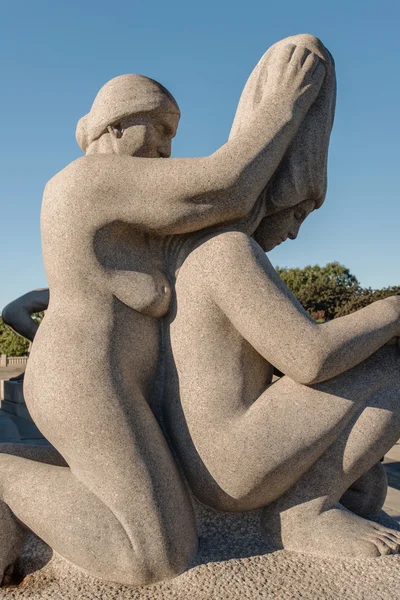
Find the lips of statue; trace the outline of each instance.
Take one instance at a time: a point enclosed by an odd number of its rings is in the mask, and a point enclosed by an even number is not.
[[[305,200],[297,205],[265,217],[260,223],[257,229],[253,235],[254,239],[258,242],[266,253],[287,239],[296,239],[301,225],[306,218],[315,209],[315,202],[311,200]]]

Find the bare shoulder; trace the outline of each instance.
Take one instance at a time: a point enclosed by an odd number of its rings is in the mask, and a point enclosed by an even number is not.
[[[45,215],[51,219],[51,215],[58,216],[65,213],[69,214],[74,213],[83,205],[88,206],[101,203],[103,192],[109,192],[112,185],[112,176],[107,184],[107,174],[112,170],[108,154],[98,156],[86,156],[79,158],[68,165],[49,180],[45,187],[42,205],[42,220]]]
[[[253,238],[241,232],[235,231],[222,231],[209,236],[189,255],[180,271],[182,281],[191,281],[190,285],[199,287],[204,286],[211,294],[213,290],[239,289],[260,277],[276,280],[277,276],[276,271],[262,249]]]
[[[45,190],[45,194],[54,193],[83,190],[89,186],[95,184],[99,177],[107,167],[107,155],[100,156],[87,156],[81,157],[71,163],[51,178],[46,185]]]
[[[225,267],[246,260],[261,260],[269,262],[264,252],[254,239],[244,233],[236,231],[223,231],[209,237],[196,251],[204,266],[211,265]]]
[[[84,197],[89,201],[91,197],[97,200],[105,196],[109,201],[113,199],[114,195],[124,194],[128,184],[130,197],[133,190],[146,178],[149,162],[154,161],[126,156],[109,154],[98,154],[81,157],[71,163],[49,180],[45,189],[44,196],[69,196]]]

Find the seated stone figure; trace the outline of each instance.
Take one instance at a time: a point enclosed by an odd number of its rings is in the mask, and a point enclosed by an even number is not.
[[[318,325],[302,307],[277,274],[264,253],[288,238],[295,238],[304,219],[323,202],[326,179],[326,156],[334,103],[334,65],[328,53],[314,37],[301,36],[291,40],[297,49],[303,45],[324,60],[326,75],[320,94],[302,125],[277,174],[263,192],[264,204],[257,204],[250,217],[241,222],[193,234],[171,244],[176,261],[176,306],[169,319],[167,388],[168,398],[164,404],[164,421],[193,493],[204,503],[223,511],[245,511],[264,507],[263,525],[278,545],[290,550],[336,557],[372,557],[399,552],[400,533],[363,518],[345,508],[345,504],[361,512],[376,511],[383,503],[382,492],[359,505],[355,497],[363,482],[381,478],[380,458],[400,438],[400,356],[396,345],[387,343],[400,334],[400,296],[395,296],[375,303],[353,314]],[[282,51],[281,42],[260,62],[244,93],[232,131],[236,137],[271,78],[272,53]],[[274,366],[285,375],[272,383]],[[345,492],[355,482],[353,493]]]
[[[173,261],[169,264],[168,235],[181,235],[226,222],[242,220],[251,211],[281,161],[320,90],[326,70],[317,55],[293,46],[276,54],[270,84],[245,126],[213,155],[204,158],[167,160],[179,120],[179,108],[170,93],[160,84],[139,75],[125,75],[112,80],[100,90],[89,113],[78,123],[77,140],[86,154],[55,176],[45,187],[41,219],[44,262],[51,293],[49,308],[36,336],[26,371],[24,391],[28,409],[43,434],[57,450],[3,446],[0,456],[0,579],[22,550],[26,525],[60,554],[94,576],[126,584],[145,584],[173,576],[186,569],[196,548],[197,536],[191,503],[166,442],[149,407],[160,361],[160,319],[170,310]]]
[[[379,461],[376,465],[355,482],[344,495],[341,500],[342,504],[358,514],[371,515],[378,512],[383,505],[387,490],[387,480],[385,470]],[[2,315],[3,321],[17,333],[33,341],[38,329],[38,324],[32,317],[33,313],[47,310],[49,302],[49,292],[48,288],[32,290],[8,304],[3,310]],[[10,381],[23,381],[24,373],[10,379]],[[55,454],[54,458],[57,464],[64,464],[62,457]],[[153,407],[158,417],[160,408],[158,404]]]

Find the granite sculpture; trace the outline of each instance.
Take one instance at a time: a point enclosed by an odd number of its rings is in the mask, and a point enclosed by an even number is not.
[[[140,75],[119,76],[101,88],[88,114],[78,123],[77,140],[87,155],[71,164],[48,183],[44,194],[41,221],[44,264],[52,295],[46,317],[37,333],[25,375],[25,396],[29,410],[39,428],[69,466],[50,465],[7,454],[1,454],[0,485],[2,537],[0,570],[4,572],[20,552],[24,536],[23,522],[60,554],[93,575],[117,582],[140,585],[173,576],[185,570],[196,548],[197,540],[191,502],[162,433],[148,405],[158,367],[161,319],[168,312],[171,300],[171,283],[165,257],[166,238],[246,217],[278,166],[321,87],[325,71],[317,56],[292,47],[277,54],[274,74],[256,112],[239,133],[213,155],[204,158],[160,160],[168,157],[179,119],[179,109],[173,97],[162,85]],[[77,366],[75,359],[78,351],[88,358]]]
[[[332,508],[353,482],[368,471],[399,435],[397,404],[399,361],[393,346],[381,348],[392,336],[400,335],[400,302],[396,297],[320,328],[307,316],[274,272],[264,253],[287,235],[294,238],[303,219],[323,202],[326,184],[326,156],[334,109],[335,79],[332,59],[320,42],[312,36],[297,36],[276,44],[260,62],[244,91],[230,139],[220,150],[205,158],[167,160],[180,117],[176,101],[162,85],[140,75],[115,77],[99,91],[89,113],[78,122],[77,140],[86,154],[55,176],[45,187],[41,219],[44,261],[51,292],[49,308],[35,339],[25,378],[25,395],[32,417],[55,449],[10,448],[0,458],[0,572],[7,574],[20,553],[27,526],[61,555],[93,576],[124,584],[141,585],[173,577],[187,568],[198,544],[191,500],[151,406],[161,401],[168,428],[194,493],[207,503],[225,510],[247,510],[265,505],[265,525],[273,538],[289,549],[332,555],[332,538],[344,554],[374,556],[398,549],[398,533],[365,520],[342,508]],[[273,364],[286,375],[270,385]],[[76,363],[76,353],[83,354],[87,360]]]
[[[237,224],[197,232],[177,243],[176,306],[165,329],[168,370],[166,381],[168,393],[164,408],[166,425],[192,490],[202,502],[222,511],[246,511],[264,507],[264,527],[278,547],[323,556],[374,557],[399,551],[400,534],[359,516],[378,512],[384,502],[386,490],[384,470],[379,460],[400,437],[400,356],[393,338],[400,335],[400,297],[393,296],[345,317],[320,325],[310,317],[281,280],[264,253],[288,238],[295,239],[303,220],[322,204],[326,189],[326,158],[335,100],[334,62],[320,42],[307,35],[278,42],[260,61],[243,92],[231,134],[232,139],[257,107],[261,92],[268,84],[275,53],[287,51],[291,42],[294,55],[305,47],[324,62],[325,77],[318,96],[308,113],[282,163],[250,215]],[[285,375],[272,383],[274,366]]]

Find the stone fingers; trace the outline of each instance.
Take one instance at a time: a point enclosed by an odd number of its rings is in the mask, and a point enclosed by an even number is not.
[[[290,43],[284,46],[277,54],[276,60],[275,64],[277,69],[283,68],[289,64],[296,49],[295,45]]]

